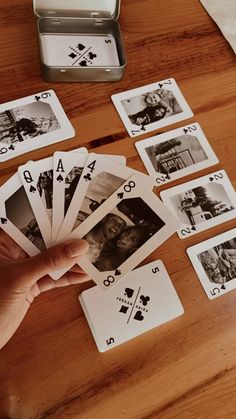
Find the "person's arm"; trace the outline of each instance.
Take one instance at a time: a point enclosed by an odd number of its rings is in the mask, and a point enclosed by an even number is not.
[[[7,234],[0,230],[0,349],[8,342],[19,326],[26,314],[31,304],[36,296],[43,292],[56,287],[60,287],[87,281],[91,279],[76,265],[79,261],[79,257],[87,252],[88,248],[88,243],[84,240],[75,240],[63,243],[44,251],[36,256],[31,258],[27,256],[24,252]],[[74,268],[66,273],[63,277],[56,281],[52,280],[48,273],[62,269],[71,266],[71,261],[75,264]]]

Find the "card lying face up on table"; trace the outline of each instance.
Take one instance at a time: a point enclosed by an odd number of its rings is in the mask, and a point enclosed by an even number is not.
[[[206,293],[209,299],[214,299],[236,288],[236,228],[233,229],[189,248],[187,250],[188,255]]]
[[[80,265],[91,277],[98,285],[105,289],[111,288],[117,281],[134,268],[149,254],[153,251],[172,235],[176,230],[179,225],[178,221],[156,196],[155,194],[146,188],[143,182],[143,176],[136,175],[131,177],[99,207],[80,225],[67,237],[67,240],[75,238],[83,238],[87,240],[89,244],[89,249],[86,255],[80,259]],[[60,271],[60,276],[64,273]]]
[[[155,130],[191,117],[193,114],[174,79],[172,78],[114,95],[112,96],[112,100],[126,128],[129,135],[133,137]]]
[[[180,226],[177,232],[180,238],[183,239],[197,233],[227,221],[236,217],[236,194],[232,185],[225,171],[221,170],[177,186],[163,191],[160,194],[164,203],[180,221]]]
[[[41,93],[16,100],[0,105],[0,162],[8,160],[26,152],[34,150],[75,136],[75,131],[65,113],[55,93],[52,89]]]

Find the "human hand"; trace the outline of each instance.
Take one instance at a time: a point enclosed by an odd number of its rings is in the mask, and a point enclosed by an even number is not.
[[[63,243],[49,249],[35,256],[30,258],[5,232],[0,229],[0,349],[8,342],[19,326],[26,314],[35,297],[42,292],[55,288],[88,281],[90,278],[75,264],[79,261],[79,257],[87,252],[89,246],[85,240],[75,240]],[[54,282],[47,274],[64,268],[70,268],[73,261],[75,266],[58,280]]]

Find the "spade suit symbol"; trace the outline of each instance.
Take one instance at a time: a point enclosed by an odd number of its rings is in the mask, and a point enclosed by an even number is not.
[[[37,190],[36,189],[35,187],[31,185],[29,190],[30,190],[31,193],[33,193]]]
[[[122,199],[124,195],[123,193],[118,193],[117,196],[118,198]]]
[[[223,284],[221,287],[221,289],[226,289],[225,285]]]
[[[0,219],[2,224],[6,224],[7,223],[7,219],[6,218],[2,218]]]
[[[61,174],[57,177],[57,181],[62,182],[63,180],[63,178]]]
[[[125,288],[125,296],[126,294],[128,298],[131,298],[133,296],[134,290],[130,288],[126,287],[128,288]]]
[[[139,310],[138,310],[135,315],[134,318],[135,320],[142,321],[144,318],[141,311]]]
[[[122,272],[118,269],[115,270],[115,275],[120,275],[121,273]]]
[[[86,47],[82,44],[80,42],[77,46],[77,48],[81,51]]]

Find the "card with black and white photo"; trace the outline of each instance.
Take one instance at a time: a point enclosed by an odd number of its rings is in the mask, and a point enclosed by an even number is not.
[[[187,249],[187,253],[203,287],[209,299],[214,299],[236,288],[236,228],[235,228],[198,244]]]
[[[52,243],[52,216],[53,194],[53,157],[47,157],[49,158],[29,162],[17,169],[22,183],[38,224],[45,243],[48,248]]]
[[[112,289],[105,293],[97,285],[83,292],[79,297],[80,302],[86,317],[99,351],[104,352],[141,334],[173,319],[183,314],[184,310],[166,269],[163,263],[159,259],[134,270],[126,275],[124,279]]]
[[[184,176],[198,171],[218,163],[219,161],[202,130],[198,123],[192,123],[194,124],[184,126],[160,135],[155,136],[135,143],[138,152],[149,174],[154,180],[157,186],[167,183],[180,178]]]
[[[63,152],[55,152],[53,159],[54,172],[53,181],[53,205],[52,228],[52,242],[54,243],[56,240],[62,224],[65,217],[71,201],[80,179],[83,170],[86,162],[88,158],[88,153],[69,152],[71,153]]]
[[[106,201],[106,199],[130,177],[138,172],[126,166],[116,163],[114,159],[109,156],[92,153],[89,156],[81,176],[79,186],[75,191],[74,195],[65,217],[58,236],[58,241],[62,240],[79,225],[102,204]],[[150,191],[153,186],[153,182],[148,175],[140,173],[140,177],[143,178]]]
[[[112,100],[120,117],[122,120],[129,135],[133,137],[149,132],[194,116],[191,110],[174,79],[170,78],[159,82],[113,95]]]
[[[23,187],[18,173],[16,173],[6,182],[0,188],[1,203],[0,212],[0,226],[23,250],[30,256],[34,256],[46,248],[44,241],[30,204],[27,197],[24,187]]]
[[[109,289],[120,279],[140,263],[149,254],[159,246],[174,233],[179,225],[178,221],[153,192],[148,189],[143,182],[143,177],[139,175],[132,176],[116,191],[93,213],[66,238],[68,239],[79,238],[83,238],[87,240],[89,244],[89,249],[86,255],[80,259],[80,265],[93,279],[100,286],[105,289]]]
[[[7,160],[28,151],[30,151],[73,137],[75,133],[74,129],[65,113],[59,100],[53,90],[49,90],[37,94],[16,100],[0,105],[0,162]]]
[[[233,187],[225,171],[221,170],[163,191],[160,194],[161,198],[165,204],[179,220],[181,224],[177,232],[181,239],[188,237],[229,220],[235,218],[236,214],[236,195]]]
[[[83,35],[73,34],[69,35],[59,34],[41,34],[41,42],[43,55],[45,64],[49,66],[71,66],[76,67],[111,66],[119,66],[120,64],[115,40],[112,35]]]

